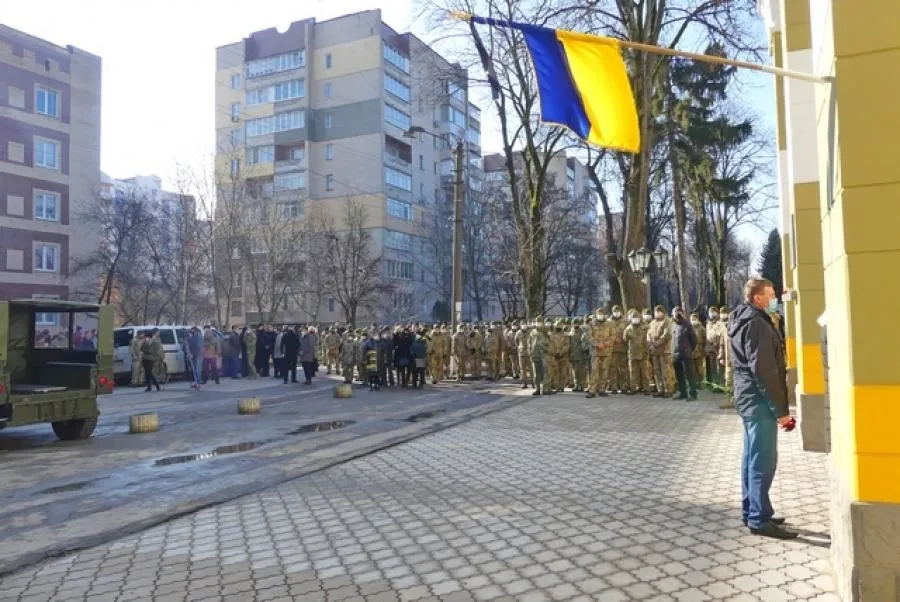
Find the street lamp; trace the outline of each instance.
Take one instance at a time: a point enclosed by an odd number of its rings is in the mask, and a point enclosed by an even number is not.
[[[668,265],[668,255],[666,251],[662,249],[658,249],[652,253],[643,245],[640,249],[633,250],[628,254],[628,258],[632,271],[641,277],[645,282],[647,290],[647,300],[648,306],[652,306],[652,291],[650,275],[654,268],[662,270]]]
[[[445,140],[445,136],[450,138],[454,143],[452,152],[455,160],[455,176],[453,193],[454,199],[454,205],[453,220],[454,224],[453,239],[452,283],[451,294],[452,299],[451,320],[451,328],[454,333],[462,315],[462,265],[463,217],[464,187],[464,141],[460,137],[450,133],[443,135],[433,133],[420,126],[412,126],[403,133],[405,138],[417,139],[418,135],[423,134],[431,136],[436,139]]]

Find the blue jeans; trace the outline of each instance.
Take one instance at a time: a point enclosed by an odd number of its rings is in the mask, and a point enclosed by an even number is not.
[[[198,358],[193,358],[193,357],[189,359],[194,383],[198,386],[201,384],[202,376],[202,361]]]
[[[769,411],[764,417],[745,418],[743,423],[744,431],[743,443],[744,447],[741,470],[742,488],[742,514],[748,525],[753,528],[760,528],[770,521],[774,514],[769,493],[775,475],[777,464],[777,421]]]

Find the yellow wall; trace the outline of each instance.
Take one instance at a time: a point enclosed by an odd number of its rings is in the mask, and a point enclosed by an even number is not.
[[[900,172],[893,149],[900,134],[900,113],[896,109],[900,78],[900,40],[894,28],[900,20],[900,2],[850,3],[833,0],[811,25],[815,31],[823,30],[823,44],[814,50],[821,71],[831,71],[839,85],[817,87],[817,120],[820,160],[823,167],[832,143],[834,161],[820,188],[828,322],[832,428],[832,453],[853,498],[860,501],[900,503],[900,321],[893,319],[891,303],[900,297],[900,284],[895,276],[900,268],[900,239],[895,228],[900,219],[897,196],[900,191]],[[832,96],[836,102],[836,129],[828,125]]]
[[[382,45],[380,36],[374,36],[346,43],[317,47],[315,54],[315,60],[316,80],[333,77],[339,77],[350,74],[380,68],[382,64]],[[326,54],[332,54],[332,66],[329,70],[325,68]]]

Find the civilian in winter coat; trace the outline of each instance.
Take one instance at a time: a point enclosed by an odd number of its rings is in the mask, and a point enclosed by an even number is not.
[[[274,335],[273,342],[273,355],[274,377],[276,378],[284,376],[284,368],[285,364],[284,359],[284,354],[282,351],[282,342],[284,334],[289,330],[286,326],[281,331]]]
[[[743,519],[753,534],[782,539],[796,538],[797,532],[781,527],[785,520],[775,517],[769,494],[777,466],[777,426],[790,427],[792,420],[790,416],[786,376],[786,367],[781,337],[767,312],[778,306],[772,282],[755,278],[748,281],[744,289],[744,303],[731,313],[728,326],[733,374],[735,406],[742,418],[744,429],[744,452],[741,469]]]
[[[281,335],[280,348],[280,352],[282,356],[282,365],[281,370],[283,377],[283,382],[287,384],[289,374],[292,383],[297,383],[297,367],[298,357],[301,351],[301,342],[295,330],[288,329]]]
[[[200,389],[202,373],[203,351],[204,343],[203,336],[198,328],[194,325],[191,329],[186,341],[186,348],[187,354],[186,358],[189,363],[193,378],[192,388]]]
[[[318,339],[314,328],[310,327],[303,335],[300,340],[300,362],[303,368],[305,379],[304,384],[309,386],[312,382],[312,378],[316,371],[317,366],[316,357],[316,353],[318,345]]]
[[[673,399],[693,401],[697,399],[697,375],[695,371],[693,358],[694,350],[697,345],[697,339],[691,323],[685,318],[683,310],[679,307],[675,307],[672,312],[674,324],[672,343],[672,352],[673,360],[679,392]]]
[[[412,363],[411,347],[413,342],[412,336],[408,329],[398,332],[394,339],[394,365],[397,371],[397,379],[399,384],[406,388],[408,387],[413,368]]]

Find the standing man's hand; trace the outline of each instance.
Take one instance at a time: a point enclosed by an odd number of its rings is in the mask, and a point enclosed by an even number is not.
[[[792,431],[796,426],[796,422],[794,418],[790,415],[786,415],[778,419],[778,425],[786,431]]]

